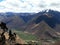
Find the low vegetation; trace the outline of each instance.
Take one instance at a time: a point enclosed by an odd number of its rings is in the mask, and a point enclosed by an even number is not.
[[[21,31],[15,31],[20,37],[21,38],[25,40],[37,40],[37,37],[34,35],[25,33]]]

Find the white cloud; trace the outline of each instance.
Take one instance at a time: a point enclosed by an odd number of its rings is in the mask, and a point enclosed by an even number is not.
[[[0,12],[38,12],[45,9],[51,9],[60,11],[60,7],[59,9],[60,5],[60,0],[5,0],[1,2],[0,3]]]

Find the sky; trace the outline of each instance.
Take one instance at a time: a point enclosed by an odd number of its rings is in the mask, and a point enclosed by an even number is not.
[[[60,11],[60,0],[0,0],[0,12],[18,12],[16,13],[23,12],[32,12],[30,13],[34,12],[37,13],[38,12],[46,9],[50,9]]]

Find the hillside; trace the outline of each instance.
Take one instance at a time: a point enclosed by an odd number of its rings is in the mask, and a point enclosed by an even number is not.
[[[42,21],[39,23],[34,25],[29,27],[30,28],[26,27],[29,28],[24,32],[28,32],[33,34],[41,38],[42,38],[43,34],[45,39],[45,37],[47,37],[46,38],[50,36],[48,34],[45,34],[47,32],[51,34],[52,36],[57,37],[56,31],[53,31],[55,30],[51,28],[48,24],[43,21]],[[49,36],[47,36],[45,35],[47,35]],[[51,36],[50,38],[52,38]]]
[[[60,12],[52,10],[48,10],[48,13],[47,10],[45,10],[37,13],[11,13],[13,12],[0,13],[0,23],[2,21],[8,24],[6,25],[10,28],[21,30],[25,31],[24,30],[28,27],[28,25],[32,23],[32,24],[41,22],[43,19],[50,27],[55,28],[56,25],[60,24],[60,14],[59,16]],[[51,22],[51,23],[50,24],[50,22]]]
[[[10,38],[9,38],[9,32],[6,32],[4,34],[6,39],[5,42],[6,45],[15,45],[15,44],[21,44],[22,45],[26,44],[26,45],[32,44],[33,43],[33,45],[35,44],[41,44],[38,41],[36,36],[28,33],[26,33],[21,31],[17,31],[17,30],[12,30],[12,35],[13,33],[16,33],[15,41],[14,39],[10,40]],[[0,34],[4,31],[0,30]],[[1,45],[2,42],[0,42],[0,45]],[[1,41],[1,37],[0,37],[0,41]],[[1,36],[1,35],[0,35]],[[35,43],[34,43],[35,42]]]
[[[16,37],[15,37],[15,41],[14,40],[9,40],[9,33],[7,32],[4,33],[4,35],[6,39],[5,39],[5,45],[14,45],[18,43],[18,44],[26,44],[26,42],[21,38],[18,36],[18,34],[16,35]],[[4,41],[4,40],[1,41],[1,33],[3,33],[3,31],[2,30],[0,30],[0,45],[2,44],[2,41]],[[13,32],[14,33],[14,32]],[[3,36],[3,35],[2,36]],[[2,38],[3,38],[3,37]]]
[[[16,30],[15,31],[18,36],[18,39],[20,37],[19,41],[21,38],[23,41],[21,42],[27,41],[25,42],[35,41],[40,40],[38,41],[42,40],[46,41],[47,40],[55,40],[53,41],[60,39],[60,14],[59,16],[60,12],[52,10],[47,10],[49,11],[46,10],[44,11],[43,11],[36,13],[13,13],[9,12],[5,13],[0,13],[0,22],[5,22],[6,23],[8,28],[10,29],[8,30],[12,29],[12,31]],[[38,38],[38,39],[37,40],[37,38]],[[18,41],[17,40],[17,42],[18,42]]]
[[[22,29],[26,27],[24,27],[25,23],[24,20],[20,17],[16,15],[13,15],[9,14],[11,15],[5,14],[2,15],[1,13],[0,18],[1,16],[0,22],[5,22],[6,23],[8,28],[11,29],[17,29],[24,30]]]

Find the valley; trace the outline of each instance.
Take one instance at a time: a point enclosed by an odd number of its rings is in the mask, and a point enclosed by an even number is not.
[[[28,43],[32,44],[31,43],[35,45],[37,44],[38,45],[52,45],[57,42],[60,41],[60,12],[52,10],[48,10],[48,13],[47,10],[45,10],[37,13],[14,13],[10,12],[4,13],[0,13],[0,18],[1,16],[0,20],[0,24],[2,22],[6,23],[6,25],[8,28],[8,30],[12,30],[12,32],[15,32],[22,41],[23,42],[27,44],[27,43],[30,44]],[[18,42],[19,42],[19,41],[18,40]]]

